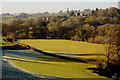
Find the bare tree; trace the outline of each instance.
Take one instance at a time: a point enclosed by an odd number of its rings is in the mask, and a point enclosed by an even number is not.
[[[108,44],[107,48],[106,52],[107,50],[107,63],[111,63],[118,64],[120,65],[120,25],[108,25],[109,29],[108,27],[108,31],[106,31],[107,44]]]

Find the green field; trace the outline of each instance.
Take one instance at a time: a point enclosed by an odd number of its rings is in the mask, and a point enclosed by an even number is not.
[[[42,39],[38,40],[40,39],[27,39],[25,40],[20,40],[20,42],[24,43],[37,48],[45,51],[58,52],[72,53],[76,53],[80,54],[78,53],[93,54],[101,54],[105,53],[105,46],[101,44],[96,44],[84,42],[77,41],[65,40],[56,40],[52,39],[54,40],[50,39],[44,39],[46,40]]]
[[[15,16],[9,15],[0,15],[0,18],[1,16],[0,22],[9,24],[11,22],[15,19],[13,17]]]
[[[15,57],[11,58],[13,59],[6,59],[9,61],[13,63],[16,67],[21,68],[26,71],[30,72],[44,75],[48,75],[60,77],[69,78],[96,78],[96,80],[102,80],[98,78],[102,78],[109,79],[94,73],[92,73],[92,70],[87,69],[90,68],[96,68],[96,66],[91,64],[87,64],[83,63],[73,62],[61,59],[55,58],[48,58],[50,57],[40,59],[36,59],[30,58],[32,59],[21,57],[15,59]],[[105,53],[105,46],[100,44],[96,44],[84,42],[75,41],[67,40],[60,40],[48,39],[50,40],[42,39],[26,39],[24,40],[20,40],[21,43],[24,43],[33,47],[35,47],[42,50],[46,51],[55,52],[65,52],[66,55],[66,53],[81,54],[101,54]],[[87,57],[93,57],[94,59],[94,56],[84,56]],[[25,60],[22,60],[23,59]]]
[[[24,70],[26,70],[26,71],[39,74],[46,75],[61,77],[68,78],[105,78],[105,77],[97,75],[98,74],[92,73],[92,70],[88,70],[87,68],[96,68],[96,66],[89,64],[80,63],[74,62],[70,62],[66,61],[68,62],[61,60],[62,61],[58,60],[58,62],[55,58],[53,61],[43,61],[40,63],[34,62],[30,62],[18,60],[14,60],[8,59],[8,61],[12,62],[16,67],[21,68]],[[102,79],[97,79],[100,80]]]
[[[105,54],[105,45],[101,44],[96,44],[84,42],[76,41],[67,40],[63,40],[47,39],[28,39],[24,40],[21,40],[19,41],[28,45],[32,46],[44,51],[56,52],[69,53],[74,53],[77,55],[74,57],[80,57],[85,58],[89,60],[94,60],[105,59],[105,56],[90,55],[88,56],[87,54]],[[87,55],[82,56],[78,55],[81,54],[85,54]]]
[[[13,17],[15,16],[11,15],[0,15],[1,18],[0,21],[2,23],[10,24],[14,19],[17,19]],[[37,17],[30,17],[26,18],[19,18],[25,20],[26,19],[30,19],[35,18]]]

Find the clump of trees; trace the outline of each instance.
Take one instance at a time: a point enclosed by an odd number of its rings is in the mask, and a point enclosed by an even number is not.
[[[45,39],[49,38],[60,39],[69,39],[81,41],[84,41],[96,43],[106,43],[103,40],[105,35],[106,35],[105,31],[107,28],[108,27],[104,27],[107,23],[108,25],[115,24],[120,24],[119,17],[120,19],[120,10],[114,7],[107,9],[98,9],[94,10],[90,13],[86,15],[86,17],[80,15],[78,16],[69,16],[65,15],[59,16],[53,16],[41,17],[33,19],[24,19],[16,18],[9,24],[2,24],[3,30],[2,29],[3,35],[4,36],[8,36],[6,35],[12,34],[16,36],[16,38],[40,38]],[[21,14],[23,16],[27,14]]]

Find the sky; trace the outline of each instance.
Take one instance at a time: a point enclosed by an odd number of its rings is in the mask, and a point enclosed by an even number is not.
[[[120,0],[1,0],[1,2],[118,2]]]
[[[102,8],[116,7],[118,6],[117,2],[120,0],[2,0],[2,11],[1,9],[0,13],[8,13],[6,12],[13,13],[19,13],[23,12],[30,13],[34,13],[45,12],[47,11],[51,13],[53,12],[57,12],[61,10],[66,11],[67,8],[69,8],[69,10],[81,10],[91,8],[89,9]]]

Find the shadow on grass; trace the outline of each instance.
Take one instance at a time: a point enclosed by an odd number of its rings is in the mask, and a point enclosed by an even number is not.
[[[92,70],[92,72],[98,74],[98,75],[106,77],[111,78],[112,74],[113,75],[115,74],[112,72],[106,71],[101,68],[87,68],[88,70]]]
[[[67,80],[65,78],[53,76],[47,75],[37,74],[26,72],[17,68],[18,67],[15,67],[8,62],[4,60],[2,60],[2,79],[0,79],[1,80]]]
[[[76,58],[85,60],[90,61],[96,61],[97,59],[98,58],[94,58],[95,55],[97,57],[104,57],[106,55],[104,54],[94,54],[96,53],[90,54],[82,54],[70,53],[57,53],[53,52],[49,52],[47,53],[52,53],[58,55],[64,55],[62,56],[66,55],[64,56],[76,57]],[[93,57],[89,57],[90,56],[93,56]],[[87,57],[85,56],[89,56]]]
[[[29,78],[32,77],[30,78],[40,79],[40,78],[35,76],[35,75],[28,73],[16,68],[17,67],[14,67],[9,63],[6,61],[2,61],[2,78]],[[5,79],[7,80],[9,79]]]
[[[47,61],[60,62],[72,62],[69,60],[62,59],[55,57],[49,56],[42,54],[39,53],[34,51],[26,50],[3,50],[3,56],[6,56],[20,58],[31,59],[41,61]],[[52,54],[62,55],[66,55],[66,56],[73,55],[73,53],[54,53]],[[96,59],[92,58],[86,58],[86,60],[91,61],[96,61]],[[85,58],[80,57],[77,59],[83,59],[84,61]],[[79,54],[74,54],[77,55]],[[51,53],[51,52],[50,51],[50,53]],[[73,57],[74,56],[72,56],[72,57]]]
[[[63,55],[67,55],[80,56],[105,56],[105,54],[98,54],[94,53],[90,54],[84,54],[78,53],[80,54],[70,53],[58,53],[52,52],[55,54]]]
[[[3,50],[2,53],[3,51],[3,56],[6,56],[20,58],[31,59],[41,61],[48,61],[61,62],[70,62],[67,60],[61,59],[49,56],[44,55],[33,51],[27,50]]]

